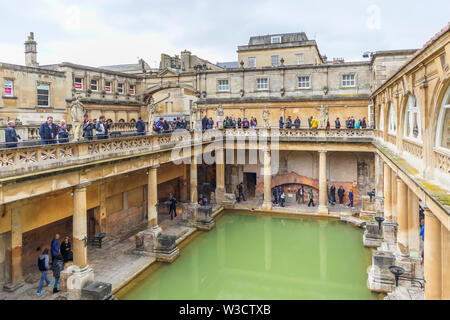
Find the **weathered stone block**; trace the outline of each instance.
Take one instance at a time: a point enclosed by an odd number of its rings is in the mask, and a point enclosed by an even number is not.
[[[112,285],[109,283],[97,282],[93,282],[83,287],[81,293],[81,300],[105,300],[110,298],[112,294]]]
[[[395,256],[391,252],[387,252],[378,250],[374,250],[372,254],[372,264],[370,268],[368,274],[368,279],[367,283],[370,290],[376,292],[390,292],[394,290],[395,284],[395,279],[394,275],[390,272],[389,267],[395,264]]]

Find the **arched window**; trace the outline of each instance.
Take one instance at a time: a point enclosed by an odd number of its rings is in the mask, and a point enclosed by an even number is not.
[[[120,119],[119,122],[120,123],[125,123],[125,120],[124,119]]]
[[[384,115],[383,106],[380,107],[379,124],[379,130],[384,130]]]
[[[135,123],[136,121],[134,118],[130,120],[130,123]]]
[[[436,137],[436,146],[439,147],[450,149],[450,86],[446,92],[440,109],[437,128]]]
[[[421,117],[419,107],[416,99],[414,96],[410,95],[408,98],[405,114],[404,129],[404,136],[408,138],[417,140],[422,141],[422,136]]]
[[[388,132],[394,134],[396,133],[397,126],[396,119],[396,114],[395,107],[393,102],[391,102],[389,110],[388,119]]]

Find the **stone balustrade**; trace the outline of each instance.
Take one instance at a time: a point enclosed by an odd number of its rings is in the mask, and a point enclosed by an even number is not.
[[[444,173],[446,174],[450,174],[450,153],[440,148],[435,148],[434,150],[435,162],[435,166]]]

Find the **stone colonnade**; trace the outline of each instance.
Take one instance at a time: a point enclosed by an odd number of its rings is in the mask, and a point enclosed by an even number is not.
[[[384,163],[383,177],[384,213],[385,223],[393,223],[398,225],[397,244],[402,256],[414,259],[420,258],[421,251],[420,244],[419,198],[408,186],[391,168],[387,163]],[[425,299],[449,299],[448,293],[450,289],[449,265],[448,260],[447,253],[449,246],[449,232],[446,228],[428,207],[424,207],[425,219],[424,250],[424,261],[425,295]],[[376,156],[376,161],[382,162],[381,158]],[[376,162],[376,167],[382,164]]]

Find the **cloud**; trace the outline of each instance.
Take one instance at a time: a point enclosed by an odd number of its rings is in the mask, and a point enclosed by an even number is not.
[[[250,36],[272,33],[306,32],[309,38],[317,40],[321,53],[330,57],[344,57],[348,60],[361,59],[362,52],[393,49],[418,48],[448,23],[448,14],[450,7],[447,1],[429,0],[425,3],[406,1],[369,0],[357,1],[301,1],[297,0],[273,1],[253,1],[243,0],[211,1],[201,0],[183,1],[167,0],[163,1],[83,0],[74,1],[60,0],[14,0],[14,6],[3,5],[0,14],[0,20],[7,28],[0,41],[0,61],[19,64],[23,64],[23,42],[30,31],[34,31],[38,42],[38,61],[42,64],[58,63],[65,61],[94,66],[136,62],[138,56],[143,58],[153,66],[158,66],[161,53],[178,54],[185,49],[212,62],[237,60],[236,50],[238,45],[246,44]]]

